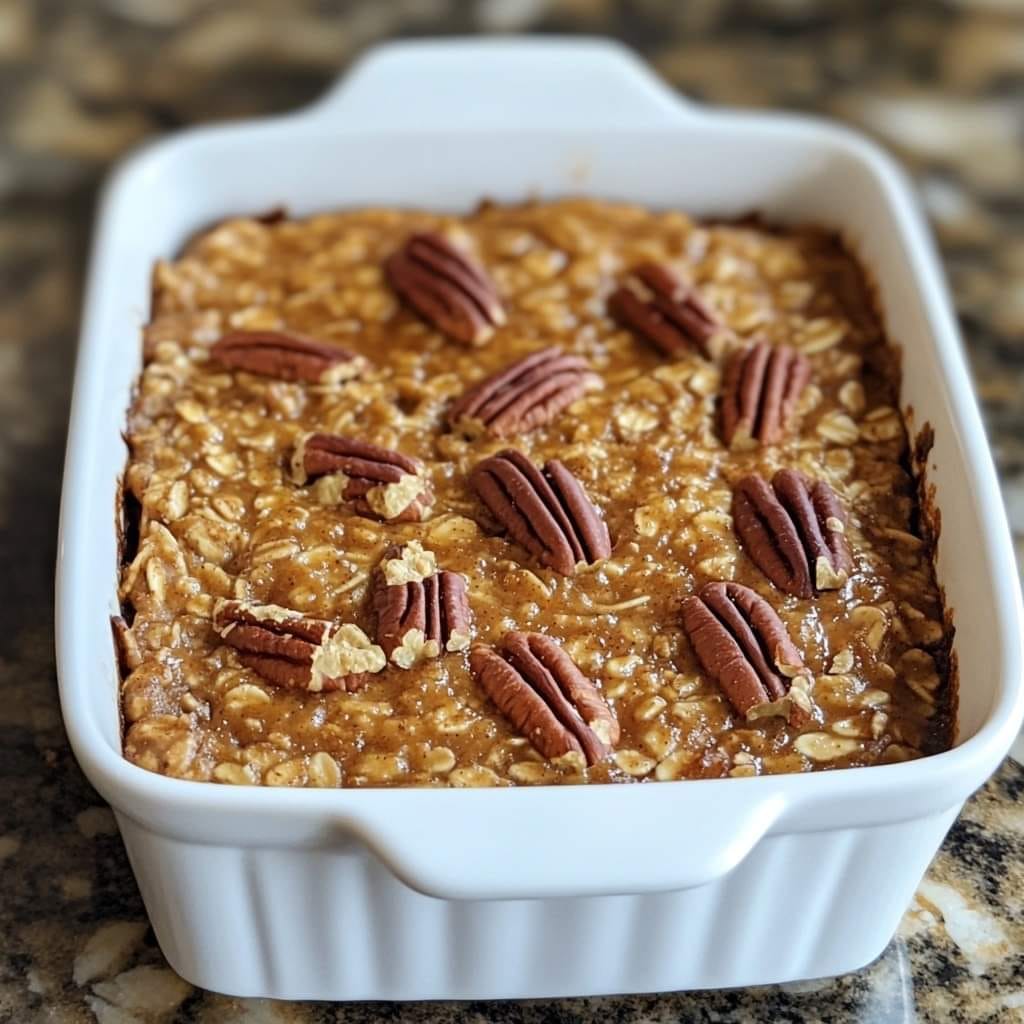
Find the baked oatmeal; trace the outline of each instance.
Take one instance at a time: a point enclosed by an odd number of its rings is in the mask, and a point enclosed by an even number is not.
[[[425,785],[462,786],[684,779],[806,771],[908,760],[948,747],[952,735],[950,641],[897,404],[899,371],[857,264],[832,235],[816,230],[770,230],[756,223],[702,224],[682,214],[601,201],[572,200],[511,206],[485,204],[467,217],[388,209],[230,220],[195,238],[180,257],[155,267],[152,318],[144,333],[144,368],[129,418],[125,503],[129,528],[121,577],[124,753],[134,764],[172,776],[225,783],[306,786]]]

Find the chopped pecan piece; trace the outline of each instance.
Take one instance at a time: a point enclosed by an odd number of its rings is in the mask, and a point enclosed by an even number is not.
[[[619,324],[655,345],[667,357],[680,357],[696,347],[705,357],[718,357],[732,334],[701,297],[695,288],[682,281],[666,264],[645,263],[633,269],[630,279],[611,294],[608,300],[608,312]]]
[[[853,565],[845,534],[846,516],[832,488],[824,481],[810,481],[800,472],[786,468],[775,474],[770,485],[760,476],[752,475],[741,480],[734,490],[732,513],[736,533],[752,559],[776,587],[797,597],[810,598],[817,591],[841,588]]]
[[[682,606],[683,625],[703,670],[716,681],[735,710],[750,719],[776,714],[785,716],[791,725],[800,726],[809,719],[812,709],[809,696],[810,676],[782,621],[768,602],[748,587],[733,582],[712,582],[703,587],[698,595],[687,597]]]
[[[588,765],[593,765],[608,755],[618,741],[620,732],[617,721],[598,690],[553,638],[537,633],[511,632],[504,635],[501,650],[484,645],[475,645],[470,651],[470,667],[477,682],[499,709],[545,758],[554,759],[570,754],[582,755]]]
[[[301,334],[281,331],[258,331],[236,330],[222,336],[210,349],[211,357],[226,367],[288,381],[303,381],[313,383],[335,383],[353,378],[364,372],[368,364],[364,358],[344,347]]]
[[[786,345],[774,346],[762,341],[736,353],[727,365],[722,385],[722,432],[725,443],[734,448],[751,446],[756,443],[777,444],[783,439],[797,403],[810,377],[810,365],[806,357]]]
[[[361,441],[330,434],[316,433],[299,438],[291,460],[292,479],[299,487],[315,481],[317,497],[325,504],[350,503],[359,515],[391,522],[421,521],[428,513],[433,503],[433,492],[421,463],[414,458]]]
[[[415,541],[407,547],[420,549],[409,554],[405,551],[387,558],[375,576],[373,601],[377,616],[377,641],[391,661],[403,668],[409,668],[421,659],[438,657],[441,653],[467,650],[471,639],[472,615],[469,605],[465,578],[461,574],[445,570],[436,571],[432,562]],[[429,574],[421,576],[422,571],[429,568]]]
[[[483,502],[509,535],[543,564],[563,575],[573,575],[579,562],[593,563],[612,554],[607,526],[577,480],[559,460],[549,460],[540,471],[524,454],[514,450],[506,450],[477,464],[470,475],[470,483]]]
[[[475,385],[452,404],[447,417],[449,425],[472,435],[486,433],[501,438],[523,434],[550,421],[562,410],[589,391],[600,389],[604,384],[583,357],[565,354],[559,347],[551,347],[527,356]]]
[[[389,257],[385,264],[386,277],[398,295],[436,328],[453,339],[468,344],[480,344],[491,336],[495,328],[506,323],[505,313],[495,287],[486,274],[440,234],[433,232],[413,234],[400,249]]]
[[[381,671],[387,662],[383,650],[371,641],[358,626],[305,617],[296,611],[273,605],[264,605],[221,599],[214,608],[213,627],[223,640],[238,651],[239,660],[270,683],[282,687],[317,692],[341,690],[354,691],[365,682],[368,675]]]
[[[437,572],[436,558],[433,552],[424,548],[418,540],[412,540],[403,547],[395,547],[388,550],[381,562],[378,570],[387,586],[395,586],[413,582],[421,582]]]

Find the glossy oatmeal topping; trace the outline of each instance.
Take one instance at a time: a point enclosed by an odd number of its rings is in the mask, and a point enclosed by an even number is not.
[[[466,217],[373,208],[292,221],[278,217],[229,220],[192,241],[179,259],[157,265],[142,377],[130,414],[120,640],[125,756],[156,773],[225,783],[309,786],[418,785],[462,786],[684,779],[806,771],[905,760],[948,747],[951,732],[949,642],[897,406],[898,370],[856,263],[829,234],[699,223],[680,213],[576,200],[513,206],[486,205]]]

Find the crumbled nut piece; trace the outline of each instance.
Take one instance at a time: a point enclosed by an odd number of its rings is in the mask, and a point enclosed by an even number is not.
[[[292,480],[301,487],[313,481],[318,501],[322,504],[350,503],[355,510],[366,516],[390,522],[417,521],[425,518],[433,503],[433,492],[420,462],[403,454],[355,439],[323,433],[301,435],[296,443],[290,462]]]
[[[220,599],[214,607],[214,626],[223,640],[238,650],[240,660],[273,684],[317,693],[324,690],[353,689],[363,682],[366,674],[379,672],[386,664],[385,652],[369,640],[359,627],[352,624],[337,625],[322,620],[308,619],[295,611],[274,605],[261,605]]]
[[[849,648],[845,648],[836,653],[829,667],[829,672],[835,674],[845,674],[850,672],[853,668],[855,663],[853,653]]]
[[[413,540],[403,547],[397,556],[387,559],[383,565],[384,577],[388,586],[403,585],[412,582],[420,582],[437,572],[436,556],[432,551],[424,549],[419,541]]]
[[[333,680],[381,671],[387,662],[381,648],[374,644],[357,625],[346,623],[337,628],[320,646],[313,658],[311,679],[308,688],[313,693],[329,687]]]

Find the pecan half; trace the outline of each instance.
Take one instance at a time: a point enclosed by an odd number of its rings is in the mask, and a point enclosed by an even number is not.
[[[452,404],[447,415],[448,425],[472,435],[484,433],[501,438],[523,434],[550,421],[563,409],[588,392],[603,387],[602,379],[592,371],[583,357],[565,354],[560,347],[551,347],[530,355],[505,368],[475,385]]]
[[[325,504],[350,503],[356,512],[366,517],[393,522],[420,521],[428,514],[433,502],[433,492],[421,463],[414,458],[361,441],[330,434],[316,433],[299,438],[290,461],[292,480],[301,487],[316,480],[315,488],[318,499]]]
[[[671,357],[679,357],[696,347],[705,357],[718,357],[732,334],[694,288],[683,281],[665,264],[645,263],[634,268],[627,282],[613,291],[608,300],[608,312],[622,326],[655,345],[664,354]]]
[[[478,344],[489,339],[495,328],[506,323],[506,316],[494,285],[484,272],[472,263],[442,235],[435,232],[423,232],[411,236],[401,248],[386,260],[385,272],[392,287],[400,297],[436,328],[453,339],[468,344]]]
[[[240,662],[274,685],[316,693],[340,690],[354,691],[363,684],[369,675],[381,671],[387,663],[383,650],[371,642],[359,627],[306,617],[295,611],[274,605],[264,605],[221,599],[214,608],[213,628],[225,642],[237,650]]]
[[[472,631],[472,615],[468,601],[466,581],[462,574],[441,569],[421,579],[407,578],[406,582],[389,584],[387,571],[376,573],[373,594],[373,602],[377,616],[377,642],[391,661],[402,668],[409,668],[421,659],[438,657],[443,652],[458,652],[469,648]]]
[[[735,710],[750,719],[778,713],[787,717],[791,725],[798,726],[807,721],[812,709],[809,696],[810,676],[800,653],[791,640],[785,626],[772,607],[750,588],[731,582],[713,582],[704,586],[698,595],[689,597],[682,604],[683,625],[703,670],[716,681]]]
[[[553,638],[538,633],[510,632],[504,636],[501,649],[476,644],[470,651],[470,667],[477,682],[499,709],[545,758],[554,759],[570,754],[582,755],[588,765],[596,764],[610,753],[619,739],[620,731],[617,721],[598,690]]]
[[[512,539],[553,570],[566,576],[573,575],[579,562],[592,563],[611,555],[611,544],[607,526],[577,480],[559,460],[549,460],[540,471],[524,454],[514,450],[506,450],[477,464],[470,475],[471,486]]]
[[[770,485],[759,475],[748,476],[739,482],[734,491],[732,509],[735,532],[754,562],[776,587],[797,597],[810,598],[817,591],[840,588],[846,581],[853,564],[845,534],[846,516],[832,488],[824,481],[811,481],[798,471],[784,468],[775,474]]]
[[[258,331],[236,330],[222,336],[210,349],[211,357],[225,367],[288,381],[303,381],[313,383],[335,383],[356,377],[365,371],[368,364],[364,358],[344,347],[301,334],[281,331]]]
[[[806,357],[788,346],[774,346],[762,341],[736,353],[726,367],[722,388],[722,433],[725,443],[731,447],[746,447],[756,443],[775,444],[783,439],[802,391],[810,379],[810,365]]]

